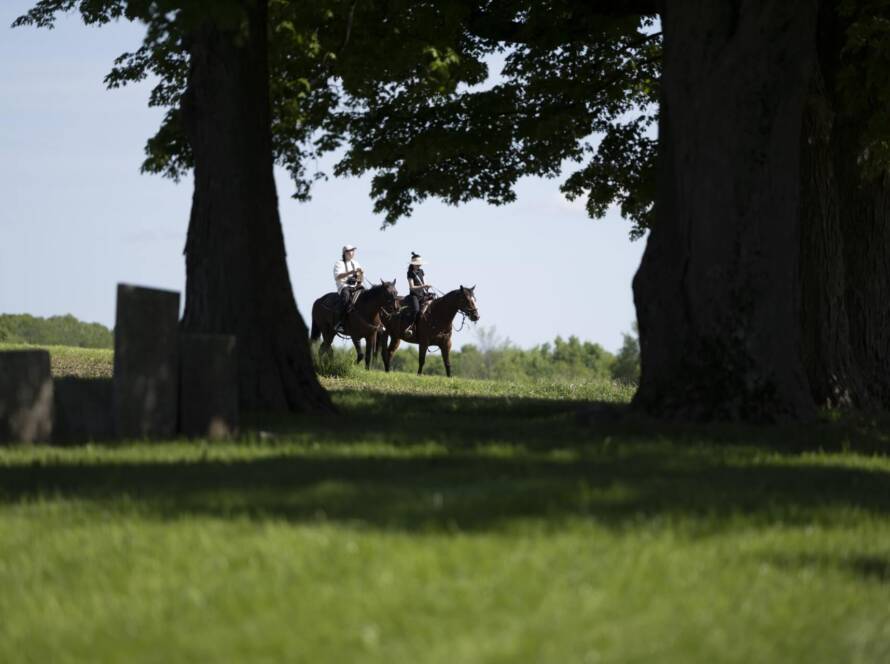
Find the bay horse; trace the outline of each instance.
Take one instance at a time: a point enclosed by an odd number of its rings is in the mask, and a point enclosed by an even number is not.
[[[450,351],[452,346],[453,319],[460,310],[474,322],[480,319],[474,294],[475,286],[468,288],[460,285],[460,288],[452,291],[432,301],[417,322],[414,329],[407,336],[404,329],[411,325],[402,319],[401,315],[397,314],[382,318],[387,333],[381,340],[381,348],[385,370],[389,373],[392,356],[402,341],[418,344],[419,350],[418,376],[422,374],[427,351],[430,346],[436,346],[440,349],[447,376],[451,377]],[[387,335],[391,338],[387,346]]]
[[[375,352],[378,332],[382,329],[381,320],[381,312],[385,309],[395,309],[398,296],[394,280],[390,282],[383,281],[366,290],[362,290],[350,312],[346,315],[341,325],[343,332],[351,338],[357,353],[356,364],[365,359],[366,369],[370,369],[370,362]],[[332,353],[332,341],[336,335],[335,325],[342,302],[337,292],[331,292],[317,299],[312,308],[311,341],[324,337],[318,353]],[[362,352],[361,339],[365,339],[365,353]]]

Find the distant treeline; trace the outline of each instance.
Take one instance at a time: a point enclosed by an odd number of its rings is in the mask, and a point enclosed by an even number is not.
[[[639,378],[639,346],[635,335],[625,333],[622,347],[614,355],[600,345],[571,336],[567,339],[557,336],[554,341],[523,349],[498,336],[494,328],[479,328],[477,342],[463,345],[459,350],[452,351],[452,366],[457,377],[515,381],[544,379],[549,380],[583,381],[605,378],[636,385]],[[0,342],[71,346],[89,348],[113,348],[113,332],[99,323],[85,323],[70,315],[42,318],[24,314],[0,314]],[[393,364],[393,370],[412,372],[417,371],[417,347],[409,344],[402,344],[396,354]],[[439,352],[428,353],[424,371],[433,375],[445,375]],[[351,366],[352,348],[336,350],[344,367]]]
[[[622,347],[614,354],[606,350],[599,344],[581,340],[575,336],[564,339],[558,336],[552,343],[545,343],[526,349],[516,347],[507,340],[498,340],[493,329],[479,331],[479,343],[463,345],[459,351],[452,351],[451,360],[455,375],[467,378],[516,381],[545,379],[550,380],[581,381],[601,379],[610,379],[629,384],[637,384],[639,379],[639,347],[636,336],[625,334]],[[417,368],[417,347],[403,343],[395,355],[393,370],[415,372]],[[445,375],[440,355],[436,352],[427,356],[423,372],[436,375]]]
[[[98,323],[86,323],[80,321],[72,315],[54,316],[47,318],[36,317],[25,314],[0,314],[0,342],[48,345],[60,345],[90,348],[113,348],[113,335],[109,329]]]

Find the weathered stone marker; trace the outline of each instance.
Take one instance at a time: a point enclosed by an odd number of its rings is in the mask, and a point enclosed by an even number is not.
[[[54,413],[53,442],[83,442],[113,439],[114,431],[112,409],[113,399],[112,380],[107,378],[84,378],[68,376],[56,379],[54,383]]]
[[[46,350],[0,351],[0,442],[48,442],[52,433],[53,409],[53,383],[50,370],[50,355]]]
[[[117,437],[128,438],[162,437],[174,435],[176,430],[178,398],[178,337],[179,293],[119,284],[117,292],[116,320],[114,334],[115,346],[113,380],[113,399],[114,429]]]
[[[232,436],[237,430],[239,421],[238,398],[238,370],[235,337],[226,335],[183,334],[180,338],[180,432],[189,436],[222,439]]]

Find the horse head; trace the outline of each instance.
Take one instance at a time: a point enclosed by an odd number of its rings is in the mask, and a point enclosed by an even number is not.
[[[462,298],[459,304],[459,310],[469,317],[472,322],[477,322],[480,318],[475,298],[475,285],[468,288],[461,285],[460,288],[461,298]]]
[[[376,289],[380,289],[383,296],[384,304],[384,309],[390,312],[394,312],[396,310],[398,294],[395,284],[397,283],[395,277],[393,280],[388,282],[381,279],[379,285],[374,288]]]

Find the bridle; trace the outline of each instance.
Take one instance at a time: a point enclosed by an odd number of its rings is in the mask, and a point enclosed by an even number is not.
[[[398,313],[398,296],[390,283],[386,290],[388,301],[381,310],[381,312],[386,318],[390,318]]]
[[[398,312],[398,296],[393,292],[388,290],[387,294],[390,296],[388,303],[383,307],[382,312],[390,316],[396,315]]]
[[[466,320],[468,317],[472,321],[474,318],[478,320],[479,316],[477,307],[473,301],[467,298],[466,294],[462,292],[463,299],[466,304],[457,308],[462,317],[460,327],[455,329],[456,333],[462,331],[465,325]]]

